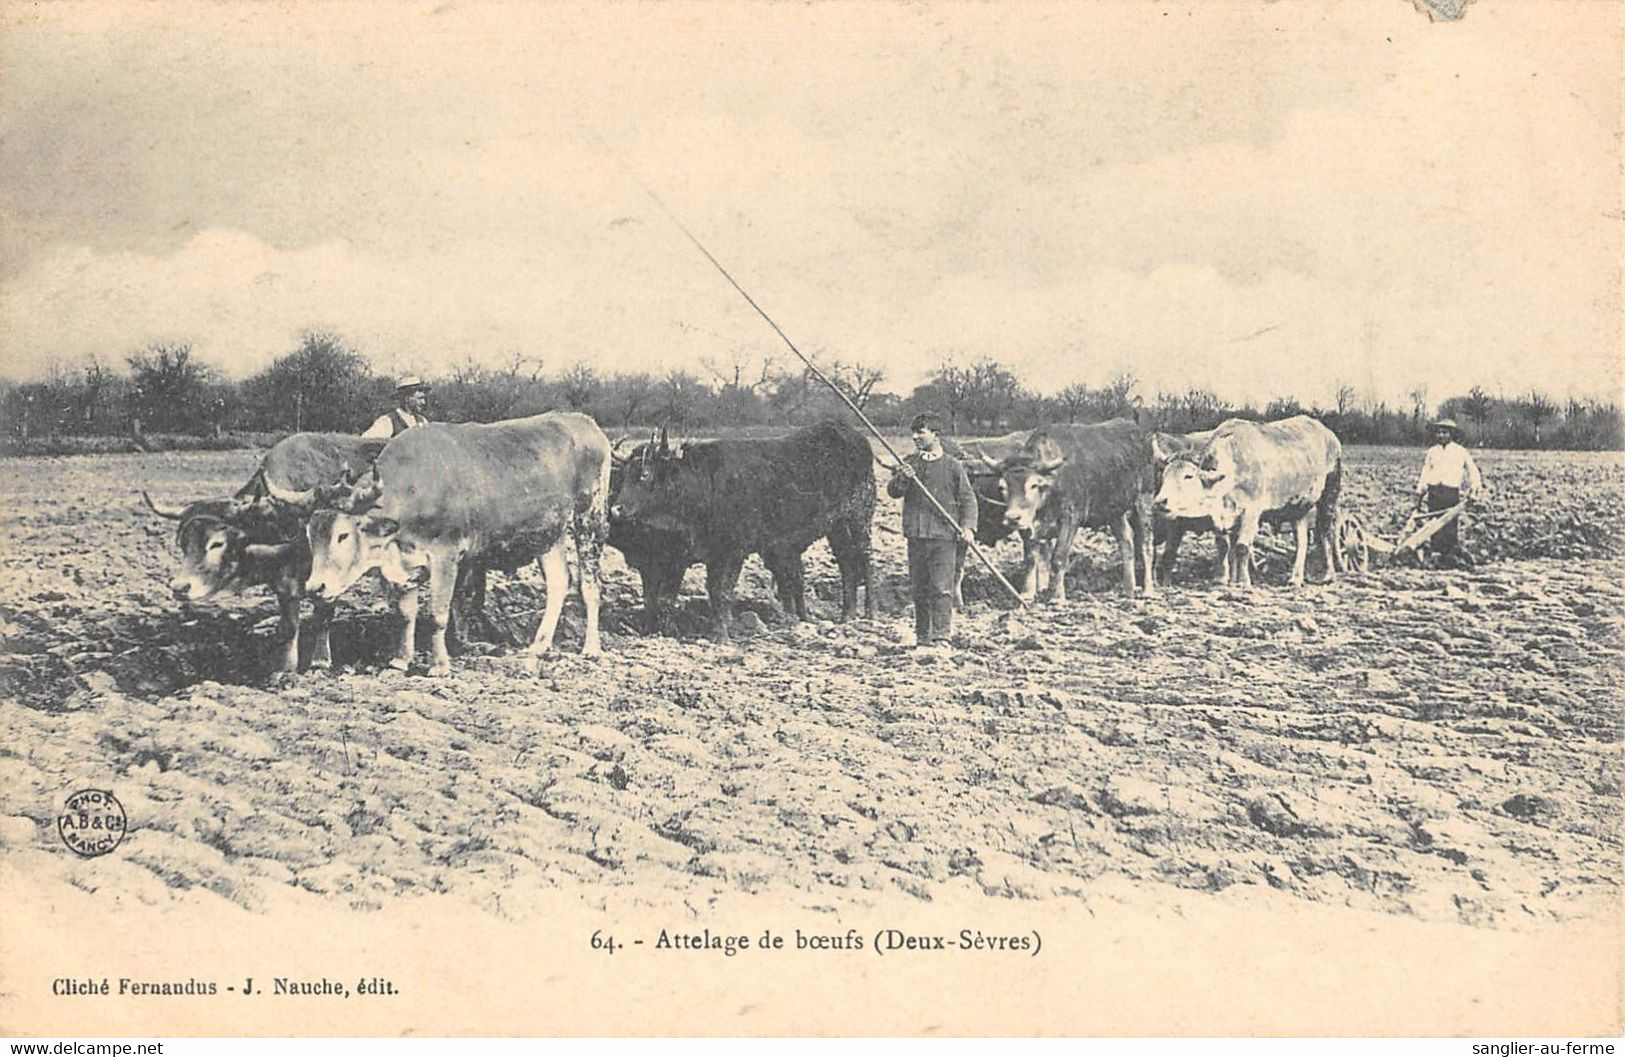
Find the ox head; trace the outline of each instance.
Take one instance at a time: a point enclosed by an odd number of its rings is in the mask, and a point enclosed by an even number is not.
[[[186,601],[201,601],[225,590],[238,589],[267,566],[299,559],[304,549],[285,513],[263,497],[253,498],[240,494],[234,498],[198,501],[178,511],[159,508],[143,490],[142,497],[153,513],[179,522],[176,539],[181,562],[168,584],[174,597]]]
[[[638,447],[620,466],[611,490],[610,517],[613,523],[647,522],[656,515],[667,493],[675,484],[684,454],[682,445],[671,446],[667,429],[662,428],[654,438]]]
[[[320,509],[311,515],[306,527],[311,556],[311,570],[306,583],[307,592],[319,598],[335,599],[371,569],[380,568],[391,581],[404,582],[405,576],[399,569],[397,538],[400,525],[394,520],[375,512],[354,513],[333,509]]]
[[[1163,517],[1182,518],[1216,517],[1235,484],[1233,476],[1218,468],[1213,452],[1198,449],[1174,453],[1168,460],[1162,472],[1162,479],[1154,504],[1155,512]]]
[[[1048,437],[1037,437],[1024,449],[1006,459],[1000,468],[1005,496],[1004,522],[1011,528],[1022,531],[1032,531],[1039,513],[1054,489],[1064,461],[1064,455],[1054,440]]]

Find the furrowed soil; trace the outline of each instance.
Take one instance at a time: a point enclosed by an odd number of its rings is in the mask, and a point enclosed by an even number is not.
[[[279,680],[268,675],[277,612],[264,592],[191,606],[169,598],[173,526],[142,508],[139,487],[168,505],[231,492],[252,473],[255,452],[195,452],[11,460],[0,464],[0,838],[15,866],[46,882],[152,906],[202,896],[255,910],[296,889],[340,906],[375,909],[435,892],[500,915],[522,916],[538,892],[578,886],[604,900],[652,906],[772,888],[819,907],[861,906],[874,899],[1084,900],[1099,885],[1173,886],[1190,894],[1254,885],[1296,900],[1500,928],[1615,913],[1621,889],[1620,675],[1625,621],[1625,462],[1613,455],[1483,452],[1479,460],[1492,492],[1464,529],[1480,564],[1465,572],[1391,566],[1293,592],[1276,557],[1250,596],[1207,583],[1211,543],[1189,540],[1174,582],[1156,599],[1121,599],[1110,537],[1084,532],[1066,604],[1015,610],[984,571],[972,568],[951,652],[914,652],[897,503],[882,497],[875,530],[881,618],[837,623],[838,578],[824,543],[808,551],[809,623],[784,623],[761,565],[747,563],[735,643],[708,640],[701,571],[690,570],[676,637],[643,635],[638,580],[608,551],[602,658],[580,658],[580,600],[569,600],[557,652],[530,678],[510,645],[473,644],[443,680],[383,670],[395,621],[369,580],[341,600],[334,636],[335,669]],[[1345,504],[1377,535],[1394,538],[1422,453],[1350,449]],[[81,861],[57,837],[56,816],[70,792],[112,788],[128,813],[130,836],[112,856]],[[542,606],[539,576],[493,574],[489,615],[516,639],[529,640]],[[998,553],[1013,574],[1015,544]]]

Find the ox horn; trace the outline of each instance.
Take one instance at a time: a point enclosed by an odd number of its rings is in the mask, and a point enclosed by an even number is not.
[[[254,499],[263,498],[267,493],[267,477],[263,466],[260,466],[248,482],[233,495],[235,499]]]
[[[317,492],[314,488],[302,491],[284,490],[274,484],[266,477],[264,483],[270,497],[284,503],[299,506],[308,506],[315,498]]]
[[[245,545],[243,551],[245,557],[256,560],[280,560],[289,556],[294,552],[296,544],[292,542],[273,544],[263,544],[255,543]]]
[[[146,491],[142,490],[141,495],[147,507],[160,517],[172,520],[181,520],[184,516],[184,508],[172,510],[165,510],[160,508],[155,504]]]

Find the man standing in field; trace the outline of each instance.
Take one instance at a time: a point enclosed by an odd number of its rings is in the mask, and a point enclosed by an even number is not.
[[[958,547],[972,540],[977,520],[977,501],[964,466],[958,459],[945,456],[940,434],[941,424],[938,415],[928,412],[915,416],[910,427],[916,450],[894,472],[887,489],[890,496],[903,499],[902,522],[907,548],[911,593],[915,612],[916,646],[929,647],[946,641],[950,630],[953,604],[952,597]],[[925,496],[927,492],[957,519],[950,524]]]
[[[361,436],[367,438],[392,438],[410,428],[427,424],[429,420],[425,414],[429,386],[416,375],[406,375],[399,380],[394,396],[396,404],[394,409],[376,419]]]
[[[1457,441],[1460,431],[1455,420],[1446,418],[1432,423],[1434,442],[1426,454],[1417,486],[1416,509],[1428,512],[1446,510],[1462,502],[1471,503],[1483,490],[1482,477],[1469,451]],[[1459,518],[1440,530],[1429,543],[1437,559],[1466,563],[1470,560],[1459,547]]]

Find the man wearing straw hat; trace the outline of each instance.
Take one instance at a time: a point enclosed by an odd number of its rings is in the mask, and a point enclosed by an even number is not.
[[[911,591],[915,611],[916,647],[930,647],[946,642],[951,624],[955,573],[960,544],[972,542],[978,515],[977,499],[961,459],[945,456],[940,434],[940,416],[927,411],[914,417],[910,428],[916,449],[895,471],[887,490],[893,498],[903,498],[903,533],[906,540]],[[956,515],[957,523],[949,524],[922,492],[927,489],[946,510]]]
[[[1447,510],[1462,502],[1470,502],[1484,490],[1479,470],[1467,449],[1459,443],[1460,429],[1454,419],[1445,418],[1430,424],[1435,441],[1426,454],[1417,486],[1417,509],[1427,512]],[[1455,562],[1470,560],[1459,548],[1459,518],[1440,530],[1430,541],[1434,556]]]
[[[416,375],[407,375],[400,378],[394,393],[396,407],[380,417],[361,435],[365,438],[392,438],[408,429],[427,424],[429,420],[425,415],[429,385]]]

